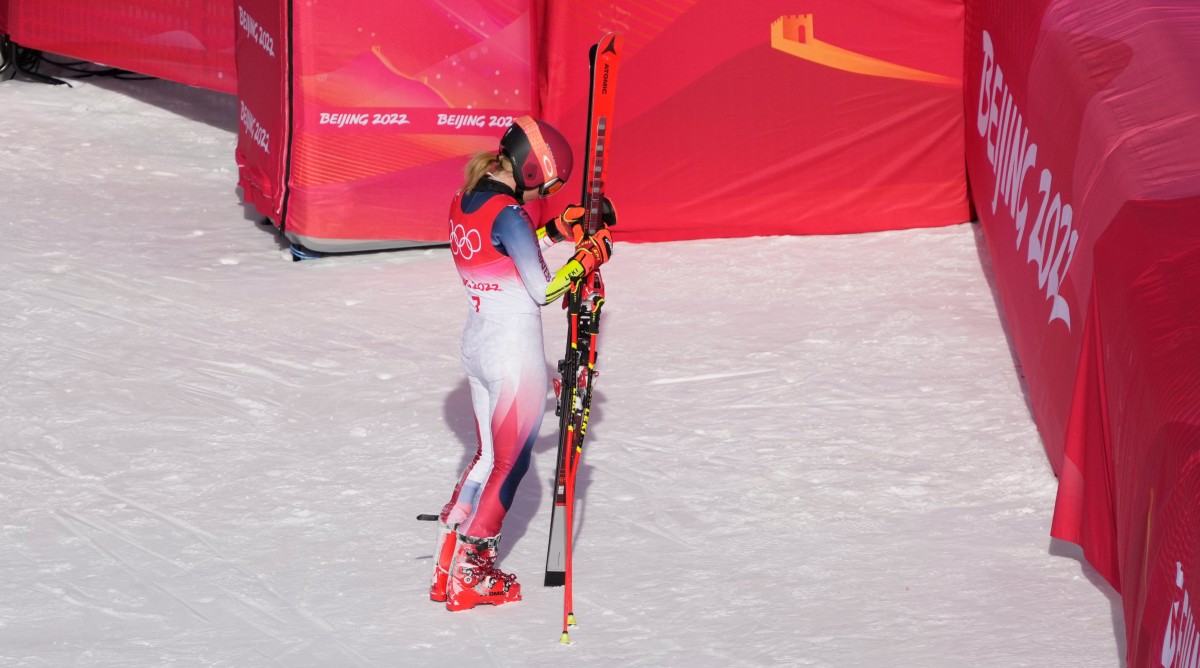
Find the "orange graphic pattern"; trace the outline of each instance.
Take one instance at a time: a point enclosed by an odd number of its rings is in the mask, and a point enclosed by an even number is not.
[[[947,86],[959,87],[962,83],[959,79],[920,70],[878,59],[820,41],[814,37],[814,18],[812,14],[784,15],[771,23],[771,46],[775,49],[835,69],[871,76],[911,80]]]

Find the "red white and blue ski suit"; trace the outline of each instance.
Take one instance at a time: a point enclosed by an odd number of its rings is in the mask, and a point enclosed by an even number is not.
[[[469,298],[469,310],[461,344],[461,359],[469,381],[478,437],[476,454],[459,479],[449,503],[442,510],[441,521],[458,527],[459,534],[476,537],[496,536],[530,462],[531,452],[545,412],[549,377],[544,354],[540,306],[544,304],[551,275],[542,256],[541,246],[531,219],[510,194],[492,191],[486,186],[455,196],[450,208],[450,244],[455,264]]]

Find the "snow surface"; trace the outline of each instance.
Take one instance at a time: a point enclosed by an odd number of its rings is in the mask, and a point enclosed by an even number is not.
[[[742,239],[618,246],[610,267],[599,384],[580,478],[573,643],[560,644],[563,589],[542,587],[557,423],[550,413],[505,529],[501,565],[523,578],[524,602],[453,614],[426,599],[435,528],[413,517],[439,509],[474,446],[473,421],[456,351],[466,303],[446,248],[347,256],[300,263],[241,200],[235,186],[236,98],[167,82],[88,80],[70,89],[16,81],[0,84],[0,361],[0,526],[0,666],[38,666],[951,666],[1121,666],[1125,646],[1119,599],[1071,546],[1048,537],[1056,484],[1031,418],[995,302],[980,230],[973,225],[850,236]],[[552,306],[544,314],[549,363],[560,357],[566,319]]]

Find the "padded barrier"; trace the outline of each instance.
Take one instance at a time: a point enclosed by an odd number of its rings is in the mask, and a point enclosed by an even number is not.
[[[1200,7],[1190,0],[968,0],[966,22],[966,154],[974,205],[983,224],[1004,313],[1050,462],[1060,479],[1052,535],[1081,545],[1089,562],[1122,594],[1130,666],[1192,666],[1200,653],[1192,592],[1200,592],[1200,546],[1196,512],[1200,499],[1200,347],[1200,230],[1195,223],[1200,212],[1200,60]]]
[[[0,34],[8,33],[13,41],[24,47],[99,63],[144,74],[229,93],[236,92],[236,70],[234,62],[235,23],[234,0],[82,0],[0,0]]]
[[[961,51],[962,3],[954,0],[896,3],[879,0],[813,0],[799,16],[794,2],[713,0],[665,3],[630,12],[596,4],[541,0],[450,3],[404,0],[386,3],[346,0],[334,10],[326,3],[294,4],[271,40],[286,59],[281,68],[239,69],[248,119],[238,143],[243,188],[258,207],[294,240],[316,250],[334,251],[444,243],[447,201],[461,183],[461,169],[471,151],[494,150],[509,118],[526,113],[540,114],[570,137],[581,153],[587,94],[587,47],[610,29],[626,35],[608,189],[621,212],[621,241],[647,241],[730,236],[839,233],[953,224],[969,219],[962,159]],[[546,205],[552,211],[580,199],[579,175]],[[271,2],[241,0],[263,26],[272,20]],[[239,60],[256,46],[243,31],[239,36]]]

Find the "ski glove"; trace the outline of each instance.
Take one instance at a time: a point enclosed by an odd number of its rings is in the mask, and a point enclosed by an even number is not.
[[[585,221],[586,209],[578,205],[570,204],[557,217],[548,221],[536,231],[539,242],[547,236],[553,244],[568,239],[578,242],[583,239],[583,225]],[[605,227],[611,227],[616,225],[617,217],[616,210],[609,198],[603,197],[601,211],[601,224]]]
[[[590,272],[607,262],[613,252],[613,242],[611,232],[608,227],[603,227],[593,235],[582,240],[576,245],[576,253],[573,259],[579,261],[585,268],[585,274]]]
[[[586,213],[585,209],[577,205],[572,204],[567,206],[557,217],[546,222],[542,227],[537,230],[539,241],[546,237],[555,243],[568,239],[574,241],[582,237],[582,226]]]
[[[546,292],[546,303],[553,301],[567,292],[575,282],[593,271],[609,259],[613,250],[613,243],[610,230],[606,227],[577,243],[575,255],[561,268],[557,272],[548,285]]]

